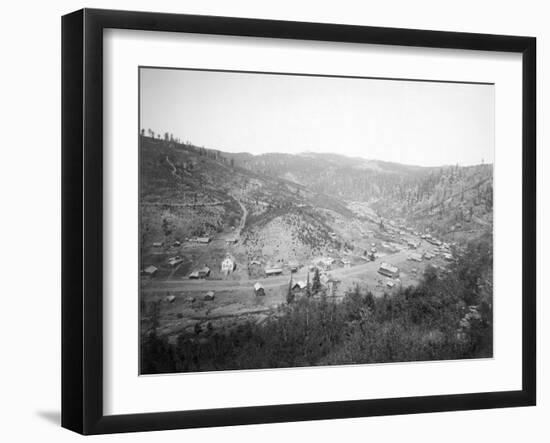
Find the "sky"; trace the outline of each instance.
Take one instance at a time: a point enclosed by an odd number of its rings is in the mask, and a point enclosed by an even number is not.
[[[228,152],[246,152],[257,154],[274,152],[295,154],[305,152],[334,153],[374,160],[390,161],[421,166],[462,165],[494,162],[494,85],[355,78],[346,78],[148,68],[140,68],[140,128],[162,134],[166,132],[196,145]]]

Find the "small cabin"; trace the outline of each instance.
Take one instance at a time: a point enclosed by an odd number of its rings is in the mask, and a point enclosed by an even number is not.
[[[254,286],[254,292],[255,296],[265,296],[265,290],[263,286],[258,282],[256,282]]]
[[[341,261],[344,267],[348,268],[351,267],[351,261],[349,259],[345,258],[344,257]]]
[[[168,261],[169,266],[174,267],[182,263],[183,262],[183,258],[179,256],[174,256],[176,257],[169,258]]]
[[[297,281],[292,284],[291,289],[293,293],[301,293],[306,289],[307,285],[307,283],[303,281]]]
[[[194,279],[199,279],[208,277],[210,274],[210,268],[207,266],[205,266],[201,268],[193,271],[189,276],[189,278]]]
[[[151,276],[151,277],[155,276],[158,270],[158,268],[152,265],[150,265],[143,270],[143,274],[146,275]]]
[[[294,273],[298,271],[299,267],[299,263],[295,261],[290,261],[288,264],[288,266],[291,272]]]
[[[395,278],[399,276],[399,268],[388,263],[384,262],[382,264],[381,262],[379,269],[378,268],[378,273],[391,278]]]
[[[265,271],[266,276],[270,276],[281,275],[283,271],[282,268],[276,267],[272,268],[266,268]]]

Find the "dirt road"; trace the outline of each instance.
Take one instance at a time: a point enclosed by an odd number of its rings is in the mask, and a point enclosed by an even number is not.
[[[234,234],[234,236],[240,243],[241,239],[241,233],[245,226],[248,215],[248,211],[246,207],[245,206],[236,195],[232,195],[232,196],[237,203],[238,203],[241,208],[243,214],[239,222],[239,224],[235,229]]]

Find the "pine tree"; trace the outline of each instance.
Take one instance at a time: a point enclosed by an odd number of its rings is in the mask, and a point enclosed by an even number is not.
[[[321,288],[320,276],[319,269],[317,268],[315,268],[315,270],[312,285],[312,291],[314,294],[318,292]]]
[[[306,296],[309,297],[311,296],[311,290],[310,283],[309,270],[307,274],[306,291]]]
[[[294,298],[294,294],[292,291],[292,274],[290,277],[289,284],[287,292],[287,296],[286,298],[287,304],[291,304],[293,302]]]

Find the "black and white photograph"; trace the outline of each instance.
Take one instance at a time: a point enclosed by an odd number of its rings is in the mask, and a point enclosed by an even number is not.
[[[435,0],[372,2],[214,0],[170,2],[138,0],[34,1],[3,4],[2,132],[2,301],[1,442],[73,443],[91,435],[94,442],[170,443],[191,440],[203,443],[332,443],[341,438],[402,443],[549,442],[550,384],[543,381],[550,367],[550,322],[545,319],[550,283],[544,272],[550,265],[550,158],[543,153],[550,115],[550,28],[544,2],[467,1],[454,8]]]
[[[139,126],[140,374],[148,374],[489,358],[493,357],[493,214],[494,84],[365,78],[139,67]]]

